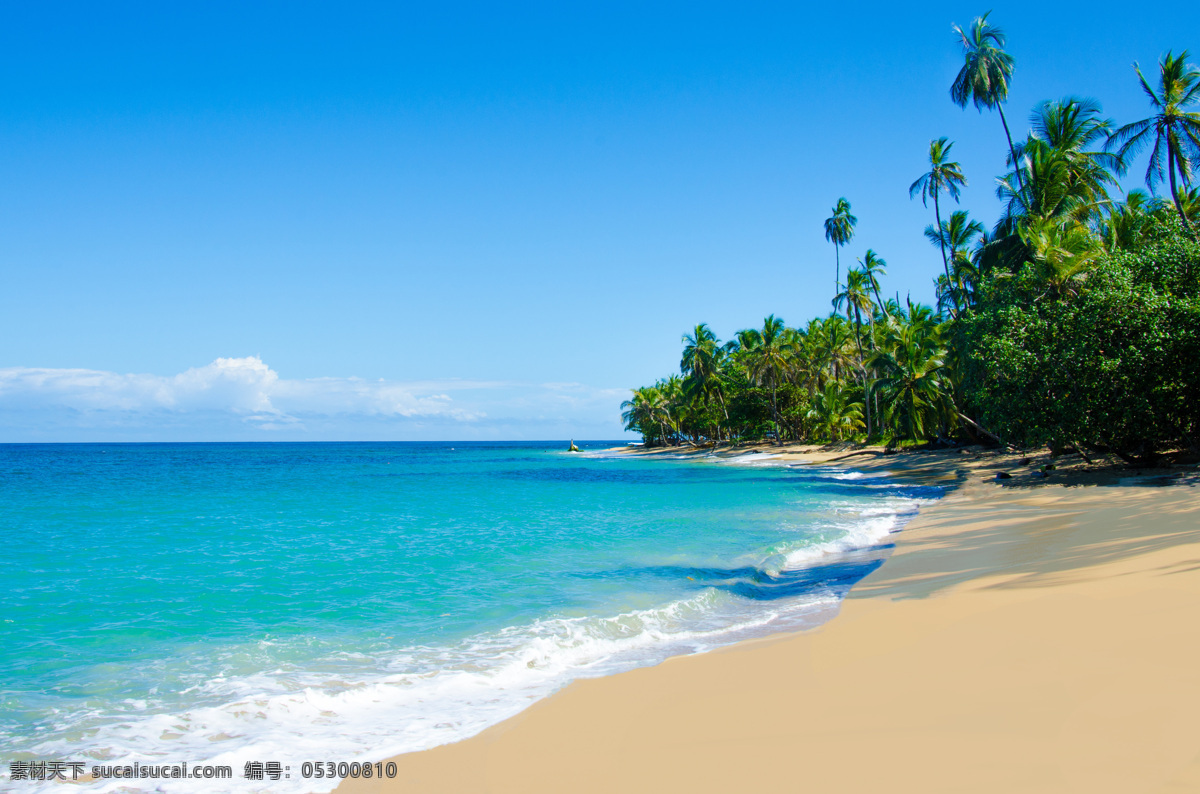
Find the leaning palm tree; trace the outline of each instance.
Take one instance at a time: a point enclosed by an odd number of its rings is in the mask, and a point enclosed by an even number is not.
[[[641,433],[647,446],[652,446],[659,442],[665,445],[669,438],[668,425],[669,415],[667,399],[660,387],[661,383],[653,386],[634,389],[631,399],[622,403],[622,417],[625,422],[625,429]]]
[[[996,108],[999,113],[1009,146],[1013,161],[1017,161],[1017,155],[1003,109],[1007,97],[1015,61],[1004,49],[1006,38],[1004,32],[987,21],[989,13],[975,19],[967,32],[956,24],[952,27],[959,35],[964,51],[964,64],[955,79],[950,90],[952,100],[963,109],[971,101],[981,113],[983,108]]]
[[[910,185],[910,198],[920,195],[925,207],[929,198],[933,199],[935,207],[935,216],[938,228],[942,227],[939,196],[944,190],[958,203],[961,187],[966,186],[967,182],[959,163],[948,160],[950,150],[954,145],[945,136],[930,142],[929,158],[931,169]],[[945,246],[941,245],[941,249],[946,279],[950,280],[950,268]]]
[[[831,217],[827,218],[824,223],[825,239],[835,244],[835,290],[840,287],[840,248],[848,243],[853,237],[857,219],[850,211],[851,207],[847,199],[842,196],[833,208]]]
[[[1153,145],[1145,178],[1147,186],[1152,190],[1166,175],[1172,199],[1184,227],[1191,236],[1195,235],[1180,198],[1175,175],[1187,186],[1194,168],[1200,165],[1200,113],[1188,108],[1200,105],[1200,69],[1185,63],[1189,53],[1185,50],[1178,57],[1168,52],[1159,63],[1159,87],[1152,87],[1135,62],[1134,66],[1142,88],[1155,112],[1151,117],[1123,126],[1114,133],[1109,142],[1111,148],[1119,146],[1118,157],[1124,159],[1138,152],[1153,140]]]

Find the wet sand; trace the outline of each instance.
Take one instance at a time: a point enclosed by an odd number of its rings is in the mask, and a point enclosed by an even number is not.
[[[956,490],[898,532],[893,557],[854,588],[836,618],[812,631],[766,638],[601,679],[579,681],[515,717],[463,742],[396,757],[399,774],[395,780],[347,780],[340,792],[716,792],[748,787],[841,792],[1200,792],[1200,477],[1194,468],[1142,471],[1060,458],[1045,479],[1031,475],[1048,457],[1021,464],[1018,456],[977,451],[883,455],[880,449],[846,458],[846,451],[789,447],[787,457],[955,485]],[[996,471],[1011,472],[1010,480],[994,481]]]

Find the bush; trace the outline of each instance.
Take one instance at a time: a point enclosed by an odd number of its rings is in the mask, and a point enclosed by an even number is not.
[[[989,283],[984,307],[962,323],[969,354],[964,375],[964,394],[977,419],[1010,442],[1023,446],[1080,444],[1099,450],[1111,450],[1130,460],[1147,457],[1164,448],[1194,447],[1198,438],[1197,399],[1200,395],[1200,247],[1176,231],[1136,252],[1119,252],[1089,274],[1077,296],[1053,297],[1021,277],[996,279]]]

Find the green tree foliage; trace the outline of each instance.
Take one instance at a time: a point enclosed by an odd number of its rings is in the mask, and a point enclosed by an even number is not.
[[[1168,52],[1159,63],[1158,88],[1153,87],[1135,63],[1135,70],[1141,87],[1155,112],[1151,117],[1125,125],[1114,133],[1110,146],[1119,147],[1119,156],[1125,158],[1140,151],[1153,142],[1145,177],[1146,183],[1151,190],[1166,177],[1169,183],[1170,195],[1185,229],[1194,240],[1196,236],[1182,202],[1176,176],[1187,186],[1200,160],[1200,112],[1190,109],[1200,107],[1200,69],[1187,63],[1188,52],[1184,51],[1178,57]]]
[[[945,137],[930,141],[929,170],[910,186],[910,196],[933,201],[935,220],[924,233],[941,255],[936,308],[882,298],[886,262],[870,247],[841,281],[839,252],[833,313],[792,329],[771,314],[761,328],[740,330],[724,345],[705,323],[684,336],[680,373],[635,391],[623,408],[627,428],[640,432],[648,444],[697,444],[767,438],[820,442],[886,440],[889,444],[960,440],[1112,452],[1140,465],[1165,451],[1200,450],[1200,248],[1194,232],[1200,220],[1200,187],[1191,184],[1200,158],[1200,70],[1168,52],[1160,62],[1156,86],[1136,72],[1154,113],[1148,118],[1117,128],[1094,100],[1071,97],[1037,104],[1025,139],[1014,144],[1002,111],[1013,65],[1002,33],[982,17],[961,34],[966,58],[951,93],[958,104],[999,109],[1009,143],[1008,168],[996,181],[1004,212],[990,231],[962,209],[941,217],[940,197],[958,198],[965,179]],[[1136,189],[1117,199],[1118,179],[1146,147],[1150,149],[1145,181],[1152,191],[1164,181],[1171,191],[1167,199]],[[853,239],[856,220],[842,198],[825,224],[826,237],[838,251]]]
[[[1200,289],[1200,249],[1175,222],[1175,230],[1136,252],[1120,251],[1100,262],[1074,291],[1048,289],[1043,275],[1031,269],[1012,279],[997,279],[988,285],[987,307],[964,320],[961,328],[971,354],[966,361],[965,382],[970,403],[978,408],[978,420],[1011,442],[1025,447],[1046,444],[1057,447],[1077,445],[1115,453],[1131,461],[1147,458],[1164,449],[1195,446],[1200,428],[1196,406],[1200,395]]]
[[[930,141],[929,154],[930,170],[913,182],[909,189],[910,197],[921,196],[923,204],[927,206],[928,199],[933,199],[937,229],[942,227],[939,196],[945,191],[958,203],[961,188],[967,184],[959,163],[949,160],[949,153],[954,144],[945,137]],[[941,251],[946,280],[950,282],[949,260],[945,246],[938,238]]]
[[[835,245],[835,289],[840,285],[840,248],[846,245],[852,240],[857,222],[857,217],[851,214],[851,206],[847,198],[843,197],[838,199],[830,217],[825,220],[824,225],[825,239]]]

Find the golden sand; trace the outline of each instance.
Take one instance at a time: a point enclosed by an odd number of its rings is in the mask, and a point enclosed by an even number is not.
[[[395,780],[347,780],[340,792],[723,792],[752,789],[836,792],[1200,792],[1200,477],[1192,470],[1130,472],[1075,462],[1036,480],[1012,455],[943,453],[884,456],[878,450],[841,461],[848,466],[951,482],[958,488],[899,532],[894,556],[854,588],[837,617],[815,630],[752,641],[606,678],[580,681],[507,721],[463,742],[394,758],[400,774]],[[787,455],[818,463],[845,453],[791,448]],[[997,469],[1014,473],[1012,480],[993,481]]]

